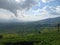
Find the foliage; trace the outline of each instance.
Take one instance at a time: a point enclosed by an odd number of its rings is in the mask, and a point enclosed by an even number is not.
[[[42,33],[30,33],[26,34],[22,33],[21,34],[17,33],[12,33],[14,34],[10,33],[11,34],[8,33],[0,34],[0,38],[1,36],[3,37],[1,38],[0,39],[0,45],[5,45],[5,43],[12,42],[12,44],[18,42],[25,42],[25,40],[28,44],[28,41],[32,42],[33,40],[33,44],[31,45],[60,45],[60,31],[59,33],[56,27],[54,30],[48,30],[46,26],[44,29],[40,31]],[[35,42],[38,41],[37,43]]]

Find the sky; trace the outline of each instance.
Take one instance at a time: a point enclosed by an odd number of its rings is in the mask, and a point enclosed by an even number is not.
[[[52,18],[60,17],[60,0],[0,0],[0,22],[3,21],[1,22],[8,21],[6,22],[15,21],[19,21],[17,22],[26,21],[36,21],[45,19]]]

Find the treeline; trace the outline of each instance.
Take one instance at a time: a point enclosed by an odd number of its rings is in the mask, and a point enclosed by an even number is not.
[[[28,33],[26,32],[31,33],[35,33],[33,32],[37,33],[38,31],[48,29],[48,30],[52,30],[56,29],[54,28],[59,29],[58,27],[60,27],[58,25],[60,24],[38,24],[34,23],[30,24],[32,23],[28,24],[22,24],[18,23],[20,24],[4,24],[2,25],[1,23],[0,28],[0,33],[8,33],[6,32],[11,33],[9,32],[14,33],[12,32],[19,33],[24,33],[22,32],[26,33],[24,32]]]

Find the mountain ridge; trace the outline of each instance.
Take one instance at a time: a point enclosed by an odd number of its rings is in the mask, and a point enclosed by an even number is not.
[[[6,32],[10,33],[8,32],[13,33],[15,33],[13,32],[17,33],[21,33],[25,32],[23,33],[28,32],[28,33],[31,32],[37,32],[45,28],[46,27],[57,27],[60,22],[60,17],[56,17],[58,18],[52,18],[39,21],[31,22],[19,23],[20,22],[7,23],[0,23],[0,33],[6,33],[4,32],[8,33]],[[50,29],[52,28],[47,28]],[[42,27],[43,27],[43,28],[42,29]]]

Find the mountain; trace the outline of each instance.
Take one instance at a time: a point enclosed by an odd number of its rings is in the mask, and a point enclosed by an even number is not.
[[[60,23],[60,17],[56,17],[58,18],[51,18],[43,20],[38,21],[35,23],[46,24],[56,24]]]
[[[33,33],[31,32],[37,32],[45,28],[46,27],[54,27],[55,26],[56,27],[59,22],[60,24],[60,17],[56,17],[58,18],[51,18],[43,20],[32,22],[16,22],[4,23],[0,23],[0,33],[21,33],[25,32],[23,33],[28,32],[29,34],[29,32]],[[43,28],[42,29],[42,27],[43,27]]]

